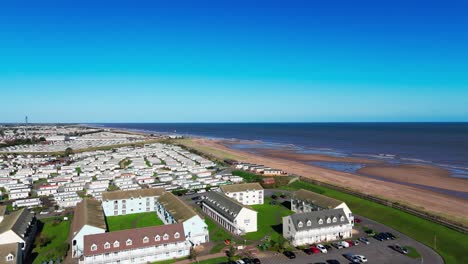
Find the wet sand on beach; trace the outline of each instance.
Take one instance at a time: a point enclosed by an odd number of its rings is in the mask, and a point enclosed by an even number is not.
[[[226,153],[238,157],[239,161],[265,165],[274,168],[281,169],[291,174],[299,175],[313,179],[341,186],[364,193],[396,201],[443,216],[454,216],[460,221],[466,224],[468,223],[468,211],[467,200],[443,194],[420,188],[348,173],[323,168],[305,163],[309,158],[301,156],[310,154],[293,155],[290,153],[282,154],[281,150],[270,152],[264,154],[252,153],[228,147],[229,143],[224,140],[215,140],[203,138],[193,138],[190,144],[193,146],[201,146],[204,150],[213,149],[218,153]],[[428,173],[424,181],[426,185],[437,186],[442,175],[435,171],[432,173]],[[445,186],[454,190],[460,190],[461,183],[458,182]],[[376,167],[369,172],[375,173],[379,171],[378,167],[386,164],[373,163]],[[398,173],[402,170],[408,170],[408,168],[399,168]],[[393,171],[386,168],[385,174]],[[314,157],[310,160],[316,160],[322,157]],[[409,171],[414,173],[415,169],[409,168]],[[422,174],[417,173],[419,181]],[[300,156],[299,160],[293,159]],[[335,156],[332,160],[336,160]],[[343,161],[339,157],[339,161]],[[427,170],[419,170],[422,172]]]
[[[358,174],[376,176],[399,181],[435,187],[438,188],[463,192],[468,192],[468,180],[466,179],[456,178],[450,177],[450,172],[442,168],[428,165],[416,164],[384,165],[373,165],[359,169]]]

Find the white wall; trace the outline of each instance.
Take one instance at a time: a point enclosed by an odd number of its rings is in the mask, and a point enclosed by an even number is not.
[[[235,221],[238,227],[243,230],[243,232],[247,233],[252,232],[256,232],[257,230],[257,212],[243,207],[235,219]]]
[[[126,203],[126,210],[123,210],[123,200],[116,200],[102,201],[102,205],[105,216],[123,215],[147,212],[152,212],[156,211],[155,203],[158,199],[156,197],[140,197],[142,198],[125,199]],[[147,198],[149,199],[149,208],[148,210],[147,203]],[[115,201],[117,201],[117,207],[115,207]],[[117,214],[114,212],[117,211]],[[117,210],[114,209],[117,208]]]
[[[82,255],[83,251],[84,237],[85,235],[98,234],[105,233],[105,231],[107,230],[96,227],[87,225],[85,225],[76,233],[78,234],[73,234],[72,246],[72,257],[79,257]],[[73,255],[74,251],[78,255]],[[74,246],[74,241],[76,241],[76,243]]]
[[[193,243],[191,244],[198,245],[204,243],[209,242],[209,236],[208,227],[206,223],[197,215],[196,215],[191,218],[183,222],[184,232],[187,237],[187,241],[188,240]]]

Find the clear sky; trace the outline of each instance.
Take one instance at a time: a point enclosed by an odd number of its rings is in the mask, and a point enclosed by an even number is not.
[[[0,2],[0,122],[22,122],[27,114],[31,122],[260,122],[290,121],[468,121],[468,1],[374,1],[271,1],[173,1],[59,1],[15,0]]]

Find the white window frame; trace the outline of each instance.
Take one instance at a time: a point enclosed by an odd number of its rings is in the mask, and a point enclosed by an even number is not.
[[[132,244],[132,240],[130,239],[129,238],[126,242],[126,246],[131,246]]]

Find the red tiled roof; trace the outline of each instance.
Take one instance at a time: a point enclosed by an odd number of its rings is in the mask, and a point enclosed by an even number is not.
[[[94,255],[134,249],[159,245],[185,241],[185,236],[182,222],[178,224],[175,224],[159,226],[148,227],[118,231],[99,234],[88,235],[84,236],[84,256],[90,256]],[[126,242],[128,239],[132,239],[132,244],[127,247]],[[91,251],[91,248],[94,243],[97,247],[96,251]],[[106,250],[104,246],[108,242],[111,246]],[[114,247],[114,242],[119,241],[119,247]],[[168,234],[168,240],[163,240],[164,234]],[[144,237],[148,237],[148,243],[143,243]],[[155,238],[158,234],[160,236],[160,240],[156,242]],[[174,238],[177,231],[179,234],[179,238]]]

